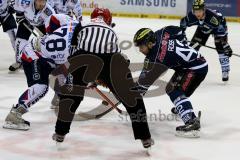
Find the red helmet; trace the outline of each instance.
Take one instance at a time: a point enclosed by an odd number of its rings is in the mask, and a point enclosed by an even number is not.
[[[111,25],[112,21],[112,15],[109,9],[105,8],[107,9],[103,8],[95,8],[91,14],[91,19],[97,18],[98,17],[102,17],[104,21],[107,25]]]

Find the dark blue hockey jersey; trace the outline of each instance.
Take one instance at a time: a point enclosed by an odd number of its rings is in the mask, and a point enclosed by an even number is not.
[[[186,17],[182,18],[180,23],[180,27],[185,31],[187,27],[193,26],[196,25],[200,28],[203,33],[208,34],[212,34],[216,36],[225,36],[227,33],[227,29],[226,20],[224,16],[219,12],[215,10],[207,9],[205,11],[205,18],[202,20],[198,20],[191,10]]]
[[[142,85],[145,83],[146,79],[152,79],[151,82],[152,84],[161,74],[160,72],[164,73],[163,72],[167,69],[172,69],[176,71],[180,71],[181,72],[187,70],[191,70],[195,72],[207,72],[208,68],[208,65],[204,57],[197,51],[192,48],[186,43],[181,42],[176,33],[179,33],[175,31],[177,30],[182,30],[178,27],[169,26],[155,32],[157,40],[155,45],[150,51],[145,58],[144,67],[142,71],[139,79],[139,83]]]

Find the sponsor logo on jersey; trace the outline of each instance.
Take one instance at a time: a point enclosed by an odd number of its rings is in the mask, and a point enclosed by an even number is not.
[[[51,55],[51,58],[54,59],[63,59],[65,55],[63,54],[58,53],[57,55]]]
[[[39,80],[40,78],[40,74],[38,73],[34,73],[33,76],[33,80]]]
[[[174,40],[169,40],[168,43],[169,44],[168,47],[168,51],[169,51],[173,52],[174,50],[175,45]]]
[[[34,72],[33,75],[33,80],[39,80],[40,79],[40,75],[38,69],[38,60],[35,60],[33,63]]]
[[[162,40],[161,47],[161,51],[158,58],[160,62],[164,62],[163,61],[165,58],[167,52],[168,46],[168,41],[170,37],[170,34],[166,32],[165,32]]]

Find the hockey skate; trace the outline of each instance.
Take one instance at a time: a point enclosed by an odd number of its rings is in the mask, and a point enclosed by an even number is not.
[[[177,127],[176,130],[176,136],[178,136],[188,138],[200,138],[200,127],[201,129],[200,121],[201,113],[200,111],[198,117],[195,118],[186,123],[185,125]]]
[[[174,115],[178,115],[178,113],[176,109],[176,107],[174,107],[171,109],[171,113]]]
[[[60,143],[64,141],[65,136],[64,135],[60,135],[56,133],[54,133],[52,137],[52,139],[58,143]]]
[[[143,146],[146,150],[146,152],[147,156],[151,156],[151,146],[154,145],[154,140],[151,138],[147,139],[142,140],[144,139],[141,140]]]
[[[223,82],[227,82],[229,79],[229,72],[222,72],[222,80]]]
[[[15,108],[14,105],[10,112],[7,116],[5,120],[5,125],[4,123],[3,128],[8,129],[21,130],[25,130],[23,131],[29,130],[30,126],[30,122],[26,121],[22,118],[22,115],[27,112],[23,107],[21,107]]]
[[[13,63],[13,64],[9,66],[9,71],[14,72],[21,68],[22,64],[17,62],[15,63]]]
[[[141,141],[144,148],[150,148],[153,144],[154,146],[154,140],[151,138],[142,140]]]

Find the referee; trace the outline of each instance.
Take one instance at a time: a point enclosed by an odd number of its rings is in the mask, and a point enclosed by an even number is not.
[[[52,139],[58,142],[63,142],[65,136],[69,131],[75,112],[83,99],[86,86],[91,82],[99,81],[109,88],[116,98],[120,100],[125,107],[131,119],[133,131],[135,139],[140,139],[144,148],[149,148],[154,143],[151,137],[148,125],[146,111],[142,97],[139,92],[133,91],[129,88],[134,88],[135,84],[132,77],[131,72],[128,68],[129,64],[120,53],[122,53],[118,45],[118,37],[111,27],[112,21],[112,15],[108,9],[96,8],[91,15],[91,23],[85,26],[79,24],[75,29],[72,41],[72,45],[75,46],[75,51],[73,51],[69,59],[70,66],[67,72],[71,73],[71,82],[67,81],[64,87],[62,87],[60,94],[60,100],[58,117],[55,128],[55,133]],[[69,90],[69,82],[73,87]]]

